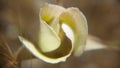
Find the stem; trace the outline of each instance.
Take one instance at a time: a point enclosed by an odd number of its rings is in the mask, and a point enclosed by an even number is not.
[[[62,0],[56,0],[56,2],[57,4],[62,6],[63,5]]]

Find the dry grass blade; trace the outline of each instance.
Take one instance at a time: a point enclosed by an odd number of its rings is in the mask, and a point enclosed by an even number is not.
[[[0,68],[19,68],[17,67],[17,63],[16,59],[15,59],[13,54],[10,48],[7,43],[4,39],[4,38],[0,36]]]
[[[34,57],[27,49],[22,46],[17,50],[17,51],[15,55],[16,60],[20,62],[22,62],[23,60],[27,60],[35,58]]]

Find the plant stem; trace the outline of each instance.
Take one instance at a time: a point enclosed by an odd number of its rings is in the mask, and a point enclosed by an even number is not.
[[[56,0],[56,2],[57,4],[62,6],[63,5],[62,0]]]

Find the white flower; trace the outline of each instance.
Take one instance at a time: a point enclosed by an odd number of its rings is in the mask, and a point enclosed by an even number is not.
[[[42,60],[51,63],[57,63],[63,61],[65,61],[67,57],[69,57],[71,54],[73,52],[75,56],[79,56],[83,51],[85,46],[88,32],[87,27],[87,22],[85,17],[79,9],[74,7],[68,8],[67,9],[62,7],[62,6],[55,5],[51,4],[45,4],[40,10],[40,23],[39,38],[38,47],[40,48],[36,48],[33,43],[32,43],[23,37],[21,36],[19,36],[20,41],[24,44],[24,45],[33,55]]]

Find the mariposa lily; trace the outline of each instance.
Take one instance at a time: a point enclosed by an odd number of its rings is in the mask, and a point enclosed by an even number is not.
[[[84,50],[84,49],[86,42],[88,32],[87,23],[86,19],[82,12],[77,8],[73,7],[67,8],[67,9],[61,6],[50,4],[44,4],[42,8],[40,9],[40,13],[39,15],[40,19],[40,23],[39,38],[38,47],[36,48],[34,44],[32,42],[25,38],[21,36],[19,36],[19,38],[21,42],[33,55],[37,57],[37,58],[49,63],[57,63],[63,61],[64,61],[71,55],[72,51],[74,55],[77,56],[81,55],[81,54]]]

